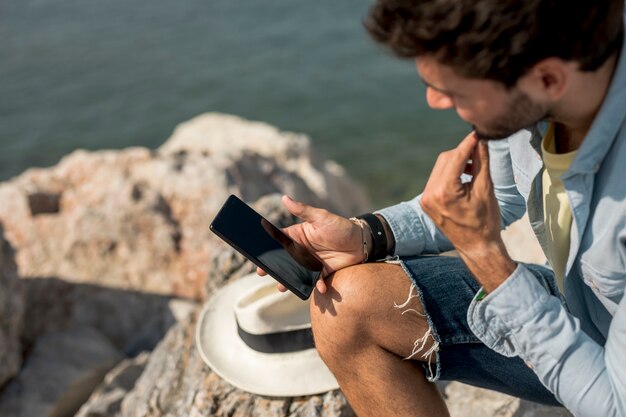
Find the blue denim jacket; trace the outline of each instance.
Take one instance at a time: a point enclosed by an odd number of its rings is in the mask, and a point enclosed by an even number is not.
[[[565,305],[541,286],[525,266],[520,264],[511,276],[498,288],[480,301],[475,298],[468,309],[468,321],[473,332],[489,347],[506,356],[519,356],[534,370],[544,385],[553,392],[558,400],[579,417],[626,416],[626,299],[623,295],[626,284],[626,53],[622,53],[606,98],[570,168],[562,177],[573,213],[573,221],[564,290]],[[491,173],[504,227],[519,218],[527,211],[535,234],[545,249],[541,180],[542,163],[540,144],[546,125],[542,124],[535,128],[522,131],[505,140],[489,142]],[[419,197],[379,211],[390,225],[396,240],[396,256],[443,252],[453,247],[422,211]]]

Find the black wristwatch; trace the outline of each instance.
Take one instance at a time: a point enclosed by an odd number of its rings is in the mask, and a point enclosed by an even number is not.
[[[384,227],[380,219],[372,213],[365,213],[355,217],[361,219],[368,224],[371,231],[373,246],[368,255],[367,261],[377,260],[385,258],[387,255],[387,239]]]

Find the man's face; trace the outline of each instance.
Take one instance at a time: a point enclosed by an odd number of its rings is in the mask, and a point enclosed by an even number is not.
[[[478,137],[482,139],[498,139],[507,137],[548,117],[549,113],[547,106],[541,103],[534,102],[522,91],[517,87],[508,90],[500,83],[490,80],[483,80],[463,77],[455,73],[451,67],[438,63],[433,57],[419,57],[416,62],[418,72],[427,87],[426,98],[429,106],[434,109],[455,109],[460,118],[472,125]]]

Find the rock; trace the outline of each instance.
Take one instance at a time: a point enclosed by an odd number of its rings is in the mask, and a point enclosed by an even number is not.
[[[301,199],[344,215],[352,215],[368,208],[367,200],[361,187],[347,179],[344,169],[333,161],[326,161],[313,151],[309,140],[305,135],[283,132],[268,124],[256,122],[247,122],[235,116],[216,114],[207,114],[190,120],[178,126],[171,137],[159,150],[160,154],[172,156],[181,155],[181,161],[198,154],[212,156],[216,162],[222,162],[227,171],[226,180],[227,187],[236,186],[247,201],[254,201],[264,195],[280,191],[297,199]]]
[[[165,296],[134,291],[125,291],[115,288],[109,288],[88,284],[77,284],[54,278],[22,279],[24,294],[26,315],[29,319],[25,321],[22,327],[22,339],[27,349],[35,343],[38,337],[50,332],[61,331],[74,326],[85,326],[94,328],[107,337],[110,342],[128,356],[133,356],[145,350],[152,350],[177,320],[175,314],[184,315],[183,306],[190,302]]]
[[[22,361],[22,357],[20,337],[23,315],[23,303],[21,289],[16,267],[13,250],[10,244],[5,240],[2,226],[0,223],[0,388],[11,378],[17,374]]]
[[[546,264],[546,257],[530,225],[527,214],[520,219],[508,226],[502,233],[503,240],[512,259],[527,263]]]
[[[18,377],[9,383],[0,395],[0,415],[16,417],[47,416],[54,417],[72,417],[106,374],[121,358],[121,353],[101,334],[92,328],[82,327],[61,332],[51,333],[40,338],[35,345]]]
[[[574,417],[565,408],[545,406],[523,400],[503,394],[488,390],[474,387],[457,382],[451,382],[444,387],[444,396],[450,412],[451,417],[564,417]]]
[[[168,335],[152,354],[144,372],[122,403],[119,417],[179,417],[238,416],[290,417],[304,416],[353,417],[354,413],[340,390],[320,395],[298,398],[268,398],[247,393],[232,386],[213,373],[201,360],[194,345],[195,314],[186,322],[179,323],[169,331]],[[478,388],[456,382],[438,384],[443,393],[452,417],[573,417],[565,409],[540,405],[488,390]],[[113,417],[119,414],[97,414],[83,417]]]
[[[192,302],[188,300],[180,299],[171,299],[168,304],[168,309],[172,316],[176,322],[182,322],[187,320],[189,316],[191,316],[199,306],[198,303]]]
[[[16,250],[16,258],[21,277],[55,277],[77,283],[86,283],[124,290],[202,299],[209,263],[225,247],[208,229],[208,225],[227,196],[233,192],[250,203],[267,194],[286,193],[304,201],[347,215],[367,211],[367,201],[361,188],[347,178],[343,170],[335,163],[321,159],[312,152],[309,139],[302,135],[281,132],[266,124],[246,121],[233,116],[206,113],[178,126],[171,139],[155,152],[141,148],[95,152],[77,151],[64,158],[57,166],[47,169],[31,169],[12,181],[0,185],[0,219],[5,225],[7,239]]]
[[[312,417],[317,416],[334,417],[354,415],[339,390],[321,395],[299,398],[271,398],[258,396],[244,392],[226,383],[208,368],[201,359],[194,344],[194,336],[196,315],[192,315],[186,322],[175,325],[152,354],[144,372],[137,382],[135,388],[123,399],[120,417],[155,417],[248,416],[303,416]]]
[[[78,417],[354,416],[341,391],[300,398],[266,398],[243,392],[223,381],[202,362],[196,350],[193,337],[198,303],[225,283],[253,271],[255,266],[208,231],[209,223],[229,194],[236,193],[280,228],[296,221],[280,204],[281,193],[344,215],[351,215],[371,210],[361,188],[348,179],[339,165],[322,159],[311,150],[310,142],[304,135],[282,132],[266,124],[246,121],[231,115],[206,114],[179,125],[169,140],[156,151],[136,147],[119,151],[74,152],[50,169],[33,169],[0,186],[0,223],[4,224],[6,241],[0,239],[0,386],[18,372],[22,350],[30,353],[21,372],[0,394],[0,416],[72,416],[89,396]],[[569,414],[452,382],[444,388],[452,415],[536,417]],[[504,231],[505,241],[515,260],[543,262],[544,258],[523,221]],[[122,355],[137,357],[122,362],[101,379]],[[22,310],[29,319],[21,324]],[[23,345],[18,344],[21,325]],[[152,354],[138,354],[156,347]]]
[[[544,265],[547,261],[546,257],[532,229],[527,214],[511,224],[500,233],[508,253],[516,261]],[[458,256],[458,252],[455,250],[442,253],[446,256]]]
[[[144,370],[149,358],[149,352],[144,352],[134,358],[124,360],[106,375],[102,384],[92,395],[89,399],[80,409],[75,417],[112,417],[118,415],[122,400],[130,390],[132,390],[137,380]]]

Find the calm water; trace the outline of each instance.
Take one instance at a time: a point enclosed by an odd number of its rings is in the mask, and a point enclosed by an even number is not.
[[[452,112],[436,112],[426,109],[423,88],[410,61],[399,61],[371,41],[360,23],[370,3],[364,0],[154,0],[1,0],[0,5],[0,181],[11,177],[31,166],[50,166],[73,149],[119,148],[138,145],[156,148],[166,140],[176,124],[203,112],[217,111],[268,122],[286,130],[303,132],[311,136],[318,152],[341,163],[355,179],[365,184],[373,201],[380,206],[417,193],[423,186],[437,153],[454,145],[468,129]]]

